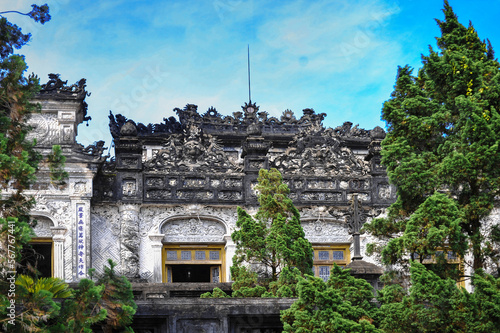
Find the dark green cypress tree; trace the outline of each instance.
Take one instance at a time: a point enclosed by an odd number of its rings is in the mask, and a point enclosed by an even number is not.
[[[275,169],[267,170],[261,169],[259,173],[257,190],[260,207],[254,218],[241,208],[238,209],[237,230],[233,232],[232,237],[236,245],[236,252],[231,269],[231,274],[234,281],[233,290],[237,291],[243,288],[248,288],[242,295],[255,293],[254,286],[261,284],[256,293],[261,294],[269,288],[275,292],[281,287],[275,284],[283,284],[287,281],[278,282],[279,275],[286,267],[287,275],[294,271],[301,275],[312,274],[312,246],[307,240],[300,224],[300,214],[288,196],[289,192],[288,186],[284,184],[280,172]],[[255,264],[256,269],[248,268],[247,264]]]
[[[373,291],[371,286],[366,280],[353,277],[348,270],[334,264],[329,279],[326,283],[320,278],[310,276],[306,279],[301,278],[297,285],[298,293],[298,300],[288,309],[281,312],[281,319],[284,325],[284,332],[316,332],[326,333],[340,332],[379,333],[384,332],[376,328],[374,321],[378,311],[377,306],[372,302],[373,296]]]
[[[464,249],[459,245],[464,243],[473,255],[473,269],[483,268],[490,251],[488,235],[482,232],[483,222],[493,208],[495,197],[500,194],[500,63],[495,59],[491,44],[481,40],[471,23],[467,28],[459,22],[449,3],[445,0],[443,11],[446,19],[437,21],[442,33],[437,39],[438,51],[429,46],[429,55],[422,56],[422,66],[416,77],[409,66],[399,67],[395,87],[390,99],[383,104],[382,117],[387,123],[388,133],[382,144],[382,162],[386,167],[391,182],[397,186],[398,196],[396,203],[390,207],[388,218],[375,220],[364,228],[376,235],[389,236],[399,232],[404,233],[403,238],[390,243],[392,255],[385,257],[385,263],[393,263],[410,253],[416,241],[408,238],[408,223],[417,212],[424,213],[428,221],[418,221],[423,231],[420,237],[424,239],[430,237],[429,232],[439,230],[444,232],[440,239],[462,255]],[[436,192],[444,193],[450,202],[443,204],[444,198]],[[429,247],[426,248],[427,254],[438,249]],[[457,235],[459,229],[464,237]]]

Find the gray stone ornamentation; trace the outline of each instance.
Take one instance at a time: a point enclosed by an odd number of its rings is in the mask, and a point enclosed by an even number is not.
[[[125,276],[133,279],[139,277],[139,252],[140,240],[137,236],[139,233],[139,214],[140,206],[128,204],[119,206],[120,220],[120,246],[121,268],[122,272]]]
[[[35,218],[37,222],[36,226],[35,226],[34,230],[36,237],[51,238],[52,238],[52,235],[51,228],[55,226],[51,219],[48,218],[43,216],[36,216]]]
[[[71,207],[69,201],[57,200],[50,200],[43,196],[35,196],[36,204],[31,211],[35,214],[39,213],[43,213],[49,215],[54,222],[56,226],[64,226],[70,229],[72,221],[71,218]]]
[[[51,144],[60,142],[60,133],[59,122],[57,118],[57,114],[51,113],[47,113],[43,114],[33,114],[29,120],[29,124],[34,128],[29,133],[26,140],[31,140],[36,139],[38,144],[42,145],[50,143]]]
[[[96,269],[98,272],[102,272],[103,267],[107,265],[108,259],[112,260],[120,266],[116,267],[121,271],[120,244],[120,228],[118,220],[118,210],[111,208],[103,209],[101,206],[100,209],[95,209],[91,215],[91,231],[92,247],[91,251],[92,255],[92,267]]]
[[[364,176],[368,174],[370,170],[369,164],[362,159],[356,156],[350,148],[342,146],[342,138],[332,129],[326,129],[320,125],[307,127],[295,136],[285,153],[274,158],[271,165],[287,175],[303,174],[321,176],[328,176],[349,175],[349,177],[356,176]]]
[[[243,168],[242,165],[236,165],[233,160],[222,148],[214,136],[205,133],[197,126],[192,124],[181,133],[171,135],[164,147],[151,159],[144,163],[146,171],[160,171],[164,173],[187,171],[189,172],[196,171],[208,172],[212,171],[223,172],[241,172]]]
[[[222,242],[226,231],[225,227],[222,223],[204,218],[196,218],[188,218],[176,219],[169,221],[162,225],[160,233],[165,235],[164,240],[167,242],[188,242],[193,243],[216,242]]]
[[[305,233],[305,237],[312,243],[344,243],[349,242],[349,236],[347,232],[347,225],[342,221],[335,221],[318,219],[314,221],[302,221],[301,224]]]

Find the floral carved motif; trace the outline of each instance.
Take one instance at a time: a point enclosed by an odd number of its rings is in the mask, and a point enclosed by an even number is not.
[[[274,158],[271,164],[278,169],[284,174],[292,174],[303,175],[304,173],[312,175],[323,176],[349,175],[349,177],[366,175],[371,171],[368,163],[354,154],[350,148],[343,146],[342,137],[331,128],[327,129],[321,126],[310,126],[296,135],[286,151],[282,154]]]
[[[204,219],[190,218],[188,219],[182,219],[166,222],[161,229],[161,233],[165,235],[165,242],[218,242],[223,241],[223,237],[226,232],[226,229],[222,223]]]

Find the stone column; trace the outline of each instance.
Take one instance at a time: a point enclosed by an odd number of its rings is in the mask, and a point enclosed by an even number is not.
[[[152,283],[162,283],[162,272],[164,268],[164,262],[162,262],[162,251],[163,245],[162,241],[164,237],[164,234],[150,234],[149,237],[151,241],[152,252],[153,260],[153,276]]]
[[[64,249],[65,235],[68,230],[64,227],[50,227],[53,237],[52,237],[54,249],[53,250],[53,277],[63,279],[64,281]]]
[[[139,247],[140,243],[139,230],[139,217],[140,205],[132,204],[119,205],[120,221],[120,254],[121,258],[120,263],[122,274],[129,278],[139,278]]]
[[[230,235],[224,236],[224,238],[226,242],[225,251],[225,269],[226,275],[224,281],[227,282],[233,281],[230,275],[230,268],[232,264],[232,259],[235,254],[235,251],[236,247]]]

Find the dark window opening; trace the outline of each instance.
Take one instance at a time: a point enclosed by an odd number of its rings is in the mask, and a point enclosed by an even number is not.
[[[211,270],[209,269],[213,266],[209,265],[172,265],[172,282],[211,282],[210,277]]]
[[[36,272],[38,275],[38,277],[52,277],[52,245],[51,241],[46,243],[31,243],[23,249],[22,254],[21,266],[20,270],[22,274],[34,275]]]

